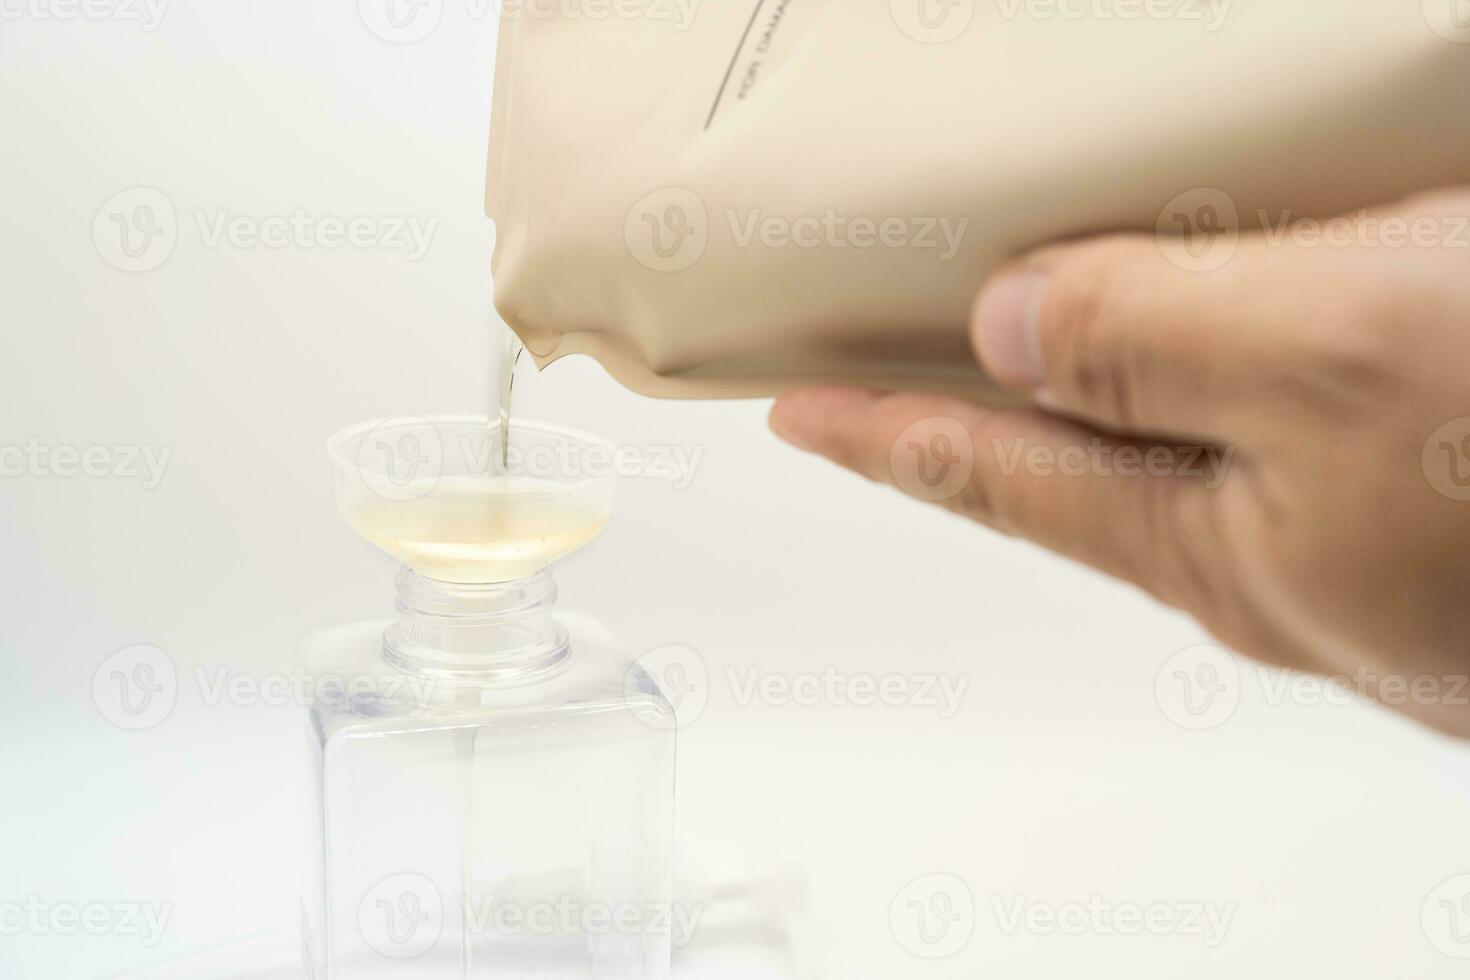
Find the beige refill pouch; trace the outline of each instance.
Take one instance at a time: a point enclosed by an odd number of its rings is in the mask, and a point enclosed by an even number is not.
[[[1242,234],[1303,218],[1343,215],[1422,189],[1470,181],[1470,0],[504,0],[486,197],[496,225],[495,304],[542,366],[567,354],[590,354],[633,390],[665,397],[767,396],[806,382],[839,382],[995,397],[972,354],[966,320],[977,291],[999,264],[1045,242],[1123,229],[1159,235],[1164,255],[1200,276],[1224,266]]]

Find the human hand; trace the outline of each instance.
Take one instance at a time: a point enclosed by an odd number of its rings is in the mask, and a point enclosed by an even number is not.
[[[798,390],[777,401],[771,427],[794,445],[1133,583],[1194,616],[1223,643],[1264,661],[1336,677],[1447,732],[1470,734],[1470,470],[1470,190],[1408,200],[1372,214],[1372,229],[1326,241],[1305,225],[1242,236],[1233,257],[1212,272],[1187,271],[1154,236],[1116,236],[1043,249],[994,277],[976,303],[971,330],[982,364],[1001,385],[1033,393],[1037,409],[992,412],[953,398],[827,387]]]

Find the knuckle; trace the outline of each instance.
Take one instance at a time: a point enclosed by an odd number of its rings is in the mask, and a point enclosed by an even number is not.
[[[1043,350],[1054,386],[1078,400],[1083,406],[1125,427],[1137,418],[1132,379],[1137,370],[1136,347],[1130,342],[1129,325],[1136,300],[1123,272],[1132,256],[1127,242],[1107,242],[1084,261],[1058,275],[1042,309]]]
[[[1381,269],[1366,270],[1352,289],[1335,293],[1320,310],[1300,318],[1293,330],[1284,335],[1281,353],[1284,373],[1304,403],[1328,409],[1335,415],[1349,409],[1370,408],[1395,388],[1402,364],[1415,346],[1413,318],[1405,319],[1406,295],[1412,295],[1396,275]]]
[[[1406,214],[1445,217],[1470,215],[1470,189],[1458,187],[1456,188],[1431,190],[1419,193],[1406,198],[1398,209]]]
[[[1011,525],[1001,517],[998,491],[991,481],[978,476],[970,481],[948,505],[950,509],[977,522],[998,530],[1009,532]]]
[[[1212,494],[1181,486],[1171,481],[1149,481],[1144,492],[1140,556],[1148,563],[1158,562],[1143,579],[1154,582],[1149,591],[1168,604],[1201,616],[1209,616],[1218,604],[1218,584],[1210,572],[1210,556],[1218,555],[1222,544],[1217,508]]]
[[[1007,533],[1016,533],[1013,510],[1017,497],[1008,485],[1009,478],[995,466],[986,465],[984,454],[998,447],[1009,446],[1022,439],[1004,415],[988,415],[967,422],[974,455],[974,464],[969,478],[954,498],[947,502],[948,509],[995,529]]]

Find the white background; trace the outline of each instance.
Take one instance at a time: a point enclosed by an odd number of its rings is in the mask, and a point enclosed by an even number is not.
[[[36,897],[50,903],[169,903],[174,915],[158,948],[125,936],[0,935],[0,977],[96,977],[296,922],[299,729],[293,708],[203,705],[190,671],[225,666],[256,676],[290,668],[295,636],[312,625],[387,613],[394,567],[337,521],[322,443],[340,426],[389,414],[478,411],[487,401],[492,229],[481,208],[495,26],[447,0],[440,28],[417,45],[384,44],[349,3],[175,1],[156,31],[109,19],[62,20],[6,0],[0,56],[0,445],[172,447],[171,467],[155,490],[128,479],[0,477],[0,906]],[[1420,914],[1437,884],[1470,870],[1470,755],[1375,709],[1269,702],[1253,668],[1243,668],[1240,708],[1225,725],[1197,733],[1174,725],[1155,699],[1155,679],[1171,656],[1206,639],[1197,627],[1127,589],[804,458],[766,433],[763,404],[660,404],[621,391],[592,363],[564,363],[523,385],[529,414],[594,430],[622,444],[703,453],[693,486],[630,480],[608,536],[560,571],[565,603],[604,618],[635,649],[682,642],[700,651],[713,675],[710,707],[681,742],[680,835],[689,852],[752,854],[778,841],[801,848],[810,871],[810,921],[793,925],[808,975],[835,978],[1250,977],[1459,978],[1466,967],[1430,944]],[[430,252],[418,263],[393,250],[205,247],[195,212],[276,215],[300,208],[319,216],[410,214],[439,220]],[[961,714],[942,720],[931,707],[738,705],[726,668],[792,675],[830,666],[867,675],[943,673],[970,679]],[[993,904],[1088,902],[1233,905],[1229,934],[1216,949],[1194,936],[1005,934]],[[90,697],[92,674],[110,653],[140,642],[167,650],[187,679],[173,718],[147,733],[123,732],[99,716]],[[179,211],[179,246],[161,269],[128,275],[106,264],[92,237],[93,216],[114,194],[140,185],[163,190]],[[937,872],[964,879],[978,908],[973,939],[952,959],[912,957],[890,930],[890,907],[909,881]]]

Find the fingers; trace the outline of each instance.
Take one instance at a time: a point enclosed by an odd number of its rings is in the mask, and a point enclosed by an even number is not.
[[[1022,537],[1147,589],[1165,601],[1193,611],[1209,605],[1212,577],[1195,555],[1213,556],[1214,508],[1228,486],[1232,453],[1211,448],[1184,449],[1142,445],[1099,435],[1076,423],[1034,412],[991,413],[961,401],[918,395],[891,395],[850,388],[812,388],[791,393],[776,403],[771,428],[793,444],[924,500],[941,504],[1008,534]]]
[[[994,277],[977,299],[972,320],[972,336],[984,367],[1004,386],[1039,391],[1042,404],[1112,431],[1232,442],[1249,437],[1270,421],[1261,396],[1270,390],[1275,346],[1312,301],[1301,290],[1316,285],[1295,274],[1295,259],[1282,248],[1268,248],[1260,237],[1244,238],[1229,263],[1210,272],[1192,272],[1171,261],[1153,236],[1121,236],[1047,249]]]

